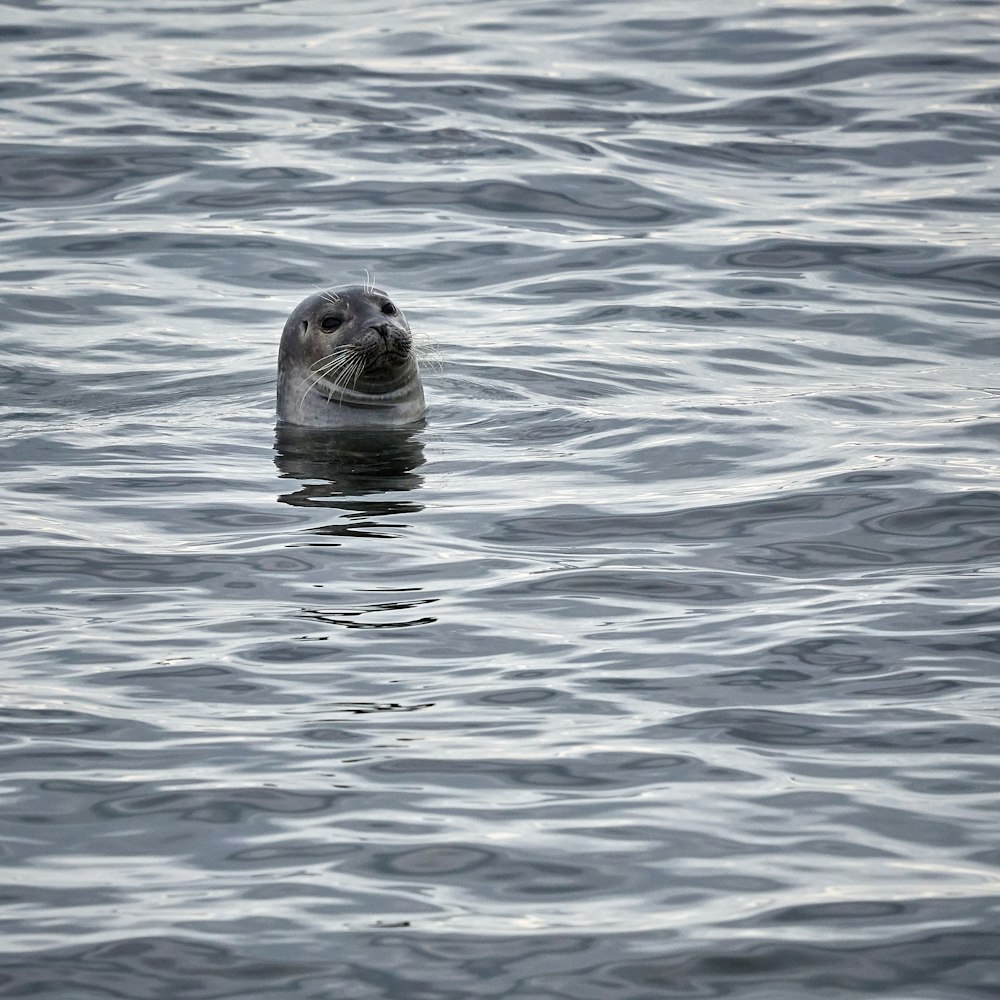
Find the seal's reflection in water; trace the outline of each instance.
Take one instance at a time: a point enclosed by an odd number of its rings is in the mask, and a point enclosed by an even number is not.
[[[424,478],[415,472],[425,462],[420,428],[364,429],[317,429],[278,424],[276,432],[276,464],[282,477],[302,481],[299,489],[278,495],[279,502],[297,506],[330,508],[344,512],[343,522],[309,529],[317,534],[386,537],[398,533],[399,524],[385,525],[385,518],[417,513],[424,508],[422,504],[400,499],[362,499],[373,495],[416,490],[422,486]]]

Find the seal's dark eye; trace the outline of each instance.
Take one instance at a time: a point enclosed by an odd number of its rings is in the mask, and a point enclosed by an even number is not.
[[[395,315],[397,311],[395,306],[390,302],[386,302],[382,307],[382,312],[387,315]]]
[[[343,321],[342,318],[336,316],[328,315],[321,320],[321,328],[326,332],[334,332],[341,326]]]

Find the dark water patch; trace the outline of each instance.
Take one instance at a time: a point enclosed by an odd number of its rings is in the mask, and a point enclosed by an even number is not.
[[[270,88],[277,84],[286,84],[293,88],[298,89],[328,82],[340,83],[360,78],[367,81],[384,79],[389,75],[350,63],[313,63],[303,64],[289,61],[280,63],[259,63],[206,68],[202,67],[192,76],[204,82],[227,83],[242,86],[249,84],[263,84]]]
[[[29,596],[43,580],[50,593],[65,587],[75,595],[112,584],[119,588],[117,599],[130,602],[154,601],[165,588],[189,589],[194,592],[209,584],[226,587],[227,580],[235,593],[245,588],[235,585],[246,578],[247,569],[255,565],[267,576],[286,574],[296,576],[310,565],[298,557],[270,554],[233,556],[229,557],[158,554],[153,556],[147,553],[83,545],[63,546],[54,546],[8,550],[5,557],[10,591]],[[44,594],[37,597],[44,602]]]
[[[20,958],[0,965],[0,973],[11,996],[64,995],[67,988],[83,1000],[99,997],[128,996],[141,1000],[152,1000],[167,991],[179,998],[204,1000],[224,995],[235,976],[248,981],[267,982],[266,989],[296,990],[311,978],[299,963],[284,963],[233,955],[227,948],[194,939],[125,937],[67,951],[63,954]]]
[[[670,542],[692,542],[723,538],[734,539],[752,536],[757,525],[768,531],[774,528],[776,520],[783,523],[779,531],[785,532],[795,520],[816,518],[825,525],[833,518],[844,516],[849,518],[865,510],[890,502],[893,494],[872,489],[872,484],[882,482],[886,487],[897,481],[896,476],[843,476],[838,490],[836,478],[814,493],[779,496],[759,500],[709,506],[700,504],[678,509],[625,514],[608,511],[569,508],[541,516],[533,516],[530,524],[521,529],[518,517],[496,522],[508,528],[507,541],[550,537],[554,539],[571,534],[579,541],[596,541],[630,537],[634,534]],[[903,476],[899,485],[905,484],[907,477]]]
[[[666,729],[695,730],[701,737],[762,746],[836,746],[840,752],[866,753],[871,750],[886,751],[903,750],[939,753],[994,753],[997,736],[990,726],[976,728],[964,723],[952,722],[948,724],[939,719],[927,719],[925,725],[902,726],[882,732],[858,731],[857,720],[819,717],[798,713],[750,709],[720,709],[691,713],[671,722]]]
[[[819,271],[842,275],[844,280],[852,273],[862,276],[866,283],[872,279],[884,281],[889,279],[904,285],[916,285],[922,291],[936,288],[949,289],[975,296],[992,295],[1000,279],[1000,261],[989,257],[960,259],[938,264],[929,263],[942,255],[940,250],[920,247],[904,248],[831,243],[817,244],[792,241],[766,241],[755,246],[727,254],[723,263],[729,268],[749,268],[763,276],[772,271]]]
[[[199,161],[198,152],[182,149],[134,147],[130,150],[95,146],[89,149],[57,150],[47,147],[20,144],[8,147],[0,163],[0,189],[8,206],[28,202],[44,203],[111,195],[166,177],[183,175],[195,168]]]
[[[497,790],[513,788],[564,789],[638,789],[652,782],[676,782],[691,783],[708,782],[737,783],[756,780],[750,773],[712,764],[695,756],[661,752],[654,754],[601,753],[595,752],[571,762],[555,764],[533,759],[512,759],[480,760],[476,779]],[[436,785],[458,789],[468,787],[469,776],[461,761],[437,760],[424,757],[413,761],[398,759],[369,765],[364,771],[383,781],[420,772],[432,775]],[[557,811],[565,807],[562,799],[552,797],[551,808]]]
[[[692,217],[691,208],[675,200],[665,202],[633,182],[603,177],[588,177],[585,182],[575,179],[573,185],[561,184],[559,175],[542,177],[526,177],[523,182],[491,181],[468,183],[395,183],[372,181],[357,183],[311,185],[308,190],[313,206],[335,206],[339,212],[362,208],[416,212],[461,204],[465,211],[490,217],[535,220],[542,229],[582,226],[663,224]],[[255,203],[299,203],[302,194],[281,184],[270,189],[256,186],[251,190],[200,192],[186,199],[191,206],[242,212]]]
[[[131,740],[140,739],[139,727],[121,720],[112,720],[105,716],[89,715],[73,711],[54,709],[23,709],[11,708],[0,710],[0,738],[9,745],[27,745],[25,738],[30,737],[35,740],[58,740],[92,736],[99,733],[105,738],[127,729]],[[150,731],[146,733],[145,739],[156,739],[156,732]]]
[[[792,539],[767,546],[766,563],[773,559],[786,570],[811,563],[816,554],[822,552],[823,565],[839,568],[898,565],[917,567],[988,562],[1000,543],[995,531],[994,511],[997,503],[996,496],[971,494],[955,498],[932,499],[926,503],[892,512],[846,521],[838,533],[827,529],[825,540],[801,541]],[[756,565],[762,564],[758,555],[750,555],[747,561]]]
[[[42,25],[37,23],[19,24],[6,23],[0,30],[0,44],[14,45],[29,41],[35,43],[77,37],[87,34],[87,30],[83,25],[71,26],[67,24],[58,26],[52,25]],[[37,5],[31,0],[8,0],[6,6],[13,9],[22,8],[33,13],[37,12]]]
[[[700,122],[736,125],[747,128],[774,129],[813,129],[845,125],[854,118],[846,109],[829,102],[774,96],[727,104],[721,108],[703,109],[673,116],[678,120],[696,119]],[[731,144],[727,147],[742,154],[766,151],[774,157],[776,145],[772,143],[755,147],[745,144]],[[810,150],[797,144],[793,146],[777,146],[788,156],[800,156],[807,161]],[[820,152],[822,147],[812,146],[813,154]]]
[[[682,946],[675,933],[644,935],[630,941],[614,934],[602,937],[590,932],[505,937],[416,932],[391,928],[333,935],[324,954],[315,943],[303,958],[293,958],[283,943],[262,951],[247,944],[224,946],[185,936],[124,936],[82,947],[43,951],[10,961],[4,971],[11,997],[25,997],[68,986],[84,998],[124,995],[144,1000],[168,993],[182,1000],[206,1000],[226,994],[232,981],[254,983],[255,995],[265,998],[322,996],[328,992],[384,1000],[406,995],[435,1000],[519,996],[526,981],[540,1000],[567,996],[567,987],[584,1000],[601,1000],[613,996],[696,998],[727,995],[735,990],[754,1000],[800,997],[803,992],[885,993],[932,999],[944,989],[957,1000],[979,1000],[994,988],[991,957],[998,936],[987,920],[967,929],[904,930],[883,940],[853,941],[837,946],[772,937],[722,945],[709,941]],[[969,918],[968,909],[937,901],[934,911],[943,923],[949,914]]]
[[[188,822],[229,824],[241,822],[255,814],[276,814],[286,816],[326,812],[335,807],[338,801],[339,795],[283,791],[265,788],[197,790],[182,792],[141,792],[102,799],[96,809],[101,818],[142,815],[149,812],[165,819],[170,817]],[[71,787],[55,788],[50,785],[47,791],[86,792],[84,788]]]
[[[860,79],[877,80],[886,76],[907,77],[911,75],[934,74],[934,80],[940,80],[949,74],[982,76],[982,74],[996,71],[997,62],[965,54],[902,53],[898,54],[830,59],[794,69],[750,75],[743,73],[704,76],[700,78],[706,84],[722,85],[735,89],[747,88],[773,90],[784,88],[812,87]]]
[[[163,659],[151,665],[136,669],[134,664],[124,664],[120,667],[105,662],[101,671],[88,677],[86,684],[97,687],[120,688],[136,699],[175,699],[234,704],[267,702],[274,704],[285,704],[291,699],[274,685],[255,679],[240,671],[216,662],[199,662],[196,656],[175,655],[169,659]],[[247,627],[241,621],[237,626],[241,631]]]

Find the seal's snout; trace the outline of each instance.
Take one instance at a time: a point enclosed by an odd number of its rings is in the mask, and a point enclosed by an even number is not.
[[[372,324],[369,328],[378,338],[378,345],[376,349],[382,357],[387,357],[395,359],[405,359],[409,353],[410,341],[408,334],[389,323]]]

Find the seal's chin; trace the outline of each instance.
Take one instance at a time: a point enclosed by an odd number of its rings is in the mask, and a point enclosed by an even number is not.
[[[366,353],[364,360],[362,371],[365,377],[375,377],[387,375],[405,366],[410,356],[408,352],[398,352],[380,351],[378,352]]]

